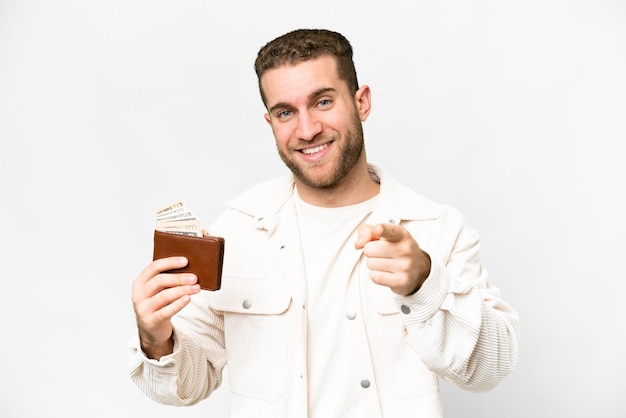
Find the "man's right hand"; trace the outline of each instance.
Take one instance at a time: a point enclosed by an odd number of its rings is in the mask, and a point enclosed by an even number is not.
[[[184,267],[188,263],[184,257],[170,257],[152,261],[133,282],[132,289],[132,300],[136,316],[142,350],[149,358],[156,359],[173,352],[173,346],[171,318],[190,302],[190,296],[201,291],[195,275],[188,273],[162,273],[166,271]]]

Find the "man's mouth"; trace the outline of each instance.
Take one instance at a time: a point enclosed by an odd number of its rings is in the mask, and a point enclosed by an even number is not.
[[[327,148],[328,147],[328,143],[326,143],[315,147],[303,149],[299,151],[306,155],[309,155],[317,153]]]

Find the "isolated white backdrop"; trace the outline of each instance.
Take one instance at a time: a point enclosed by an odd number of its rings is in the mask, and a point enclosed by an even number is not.
[[[423,1],[214,2],[189,0],[175,2],[136,0],[86,1],[0,0],[0,278],[1,357],[0,417],[225,417],[228,397],[225,387],[204,403],[188,408],[165,407],[151,402],[132,385],[127,374],[126,341],[135,332],[129,284],[149,260],[155,209],[183,198],[207,226],[223,208],[223,202],[256,181],[283,173],[258,95],[252,62],[259,47],[271,38],[297,27],[324,27],[340,31],[352,41],[360,80],[373,88],[373,112],[364,126],[369,159],[428,197],[458,207],[482,237],[482,256],[491,278],[521,315],[521,351],[518,369],[491,393],[469,394],[443,383],[445,417],[564,417],[625,418],[622,376],[626,373],[624,239],[626,235],[623,156],[626,137],[626,7],[621,1],[489,1],[485,0]]]

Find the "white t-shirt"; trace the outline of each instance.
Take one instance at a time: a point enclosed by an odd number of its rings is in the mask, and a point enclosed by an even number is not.
[[[309,417],[314,418],[340,417],[345,418],[365,418],[381,416],[379,403],[365,330],[362,320],[358,280],[348,281],[362,252],[354,248],[358,226],[366,221],[376,204],[378,196],[361,203],[344,207],[328,208],[313,206],[301,200],[296,192],[294,198],[300,232],[307,283],[308,347],[307,357],[309,397]]]

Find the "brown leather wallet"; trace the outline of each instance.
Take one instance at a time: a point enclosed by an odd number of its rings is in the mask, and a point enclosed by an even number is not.
[[[195,274],[198,278],[199,283],[202,289],[209,290],[216,290],[220,289],[225,242],[224,238],[215,236],[207,236],[201,237],[182,235],[155,230],[154,237],[154,245],[153,260],[174,256],[185,256],[188,260],[188,264],[183,268],[167,271],[169,273],[178,273],[189,272]]]

